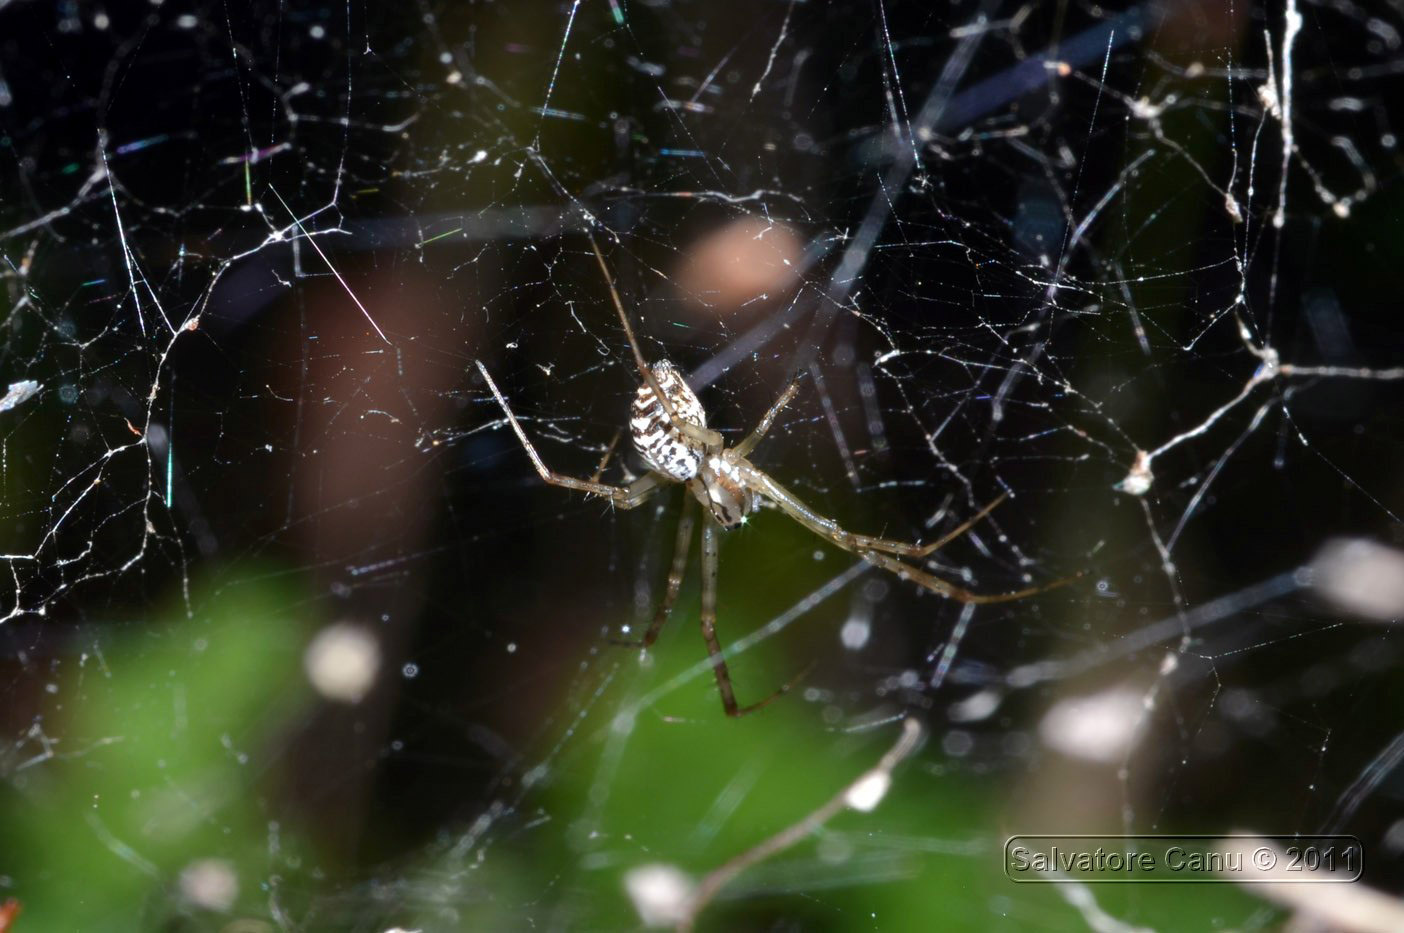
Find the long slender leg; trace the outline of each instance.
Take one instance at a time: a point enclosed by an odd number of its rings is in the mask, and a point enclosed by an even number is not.
[[[909,558],[924,558],[966,532],[1005,500],[1008,494],[1003,494],[957,528],[931,544],[921,545],[849,532],[832,520],[820,515],[792,493],[752,464],[746,463],[740,466],[748,484],[797,521],[838,545],[853,552],[870,551],[886,552]]]
[[[729,717],[738,717],[763,708],[791,689],[807,670],[762,700],[744,707],[738,707],[728,669],[715,631],[718,570],[718,542],[719,526],[709,513],[703,517],[702,544],[702,573],[701,626],[725,711]]]
[[[800,375],[796,375],[787,386],[775,403],[771,407],[752,432],[733,449],[736,455],[742,457],[748,456],[766,434],[779,414],[793,399],[798,392]]]
[[[966,523],[931,546],[919,547],[847,532],[831,520],[819,515],[765,474],[748,464],[745,479],[790,517],[816,534],[878,566],[911,580],[931,591],[965,603],[993,603],[1015,600],[1068,584],[1081,577],[1081,573],[1049,583],[1002,594],[978,594],[955,585],[897,559],[884,551],[891,551],[915,558],[922,557],[966,530],[1002,500],[998,500]]]
[[[952,584],[925,571],[907,564],[888,554],[871,551],[856,551],[860,557],[877,566],[890,571],[902,578],[911,580],[931,591],[963,603],[986,604],[1018,600],[1072,583],[1081,577],[1081,573],[1045,584],[1037,585],[1014,591],[996,594],[978,594]]]
[[[638,506],[657,491],[659,481],[656,474],[650,473],[626,487],[615,486],[594,481],[584,480],[556,473],[546,466],[525,433],[485,366],[479,360],[474,361],[508,420],[510,425],[542,479],[550,484],[608,498],[619,508],[630,509]]]
[[[685,496],[676,536],[672,561],[663,597],[648,628],[641,640],[620,640],[618,643],[646,648],[654,644],[662,627],[666,622],[675,604],[685,574],[695,522],[696,500],[691,494]]]
[[[592,233],[586,233],[600,269],[609,289],[610,295],[626,333],[642,379],[650,388],[662,406],[673,428],[686,437],[701,445],[710,453],[717,453],[724,447],[724,440],[718,432],[683,420],[677,414],[670,399],[662,390],[645,360],[639,347],[608,266]]]
[[[612,457],[613,453],[624,430],[618,429],[604,452],[604,453],[597,469],[591,477],[591,482],[599,482],[604,472]]]
[[[952,541],[963,535],[1005,501],[1008,497],[1008,492],[1000,494],[997,498],[981,509],[972,517],[936,541],[923,547],[911,556],[916,557],[924,557],[939,550]],[[883,547],[874,545],[873,550],[885,550],[895,553],[905,553],[893,547]],[[885,540],[879,544],[889,544]],[[901,543],[891,542],[900,546]]]

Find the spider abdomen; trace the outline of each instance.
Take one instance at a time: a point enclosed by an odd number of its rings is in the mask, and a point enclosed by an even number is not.
[[[650,468],[682,483],[696,476],[700,468],[703,456],[702,444],[686,436],[674,426],[665,407],[656,396],[651,386],[646,383],[639,388],[632,406],[630,426],[634,447]],[[653,365],[652,374],[659,387],[666,396],[673,413],[681,421],[705,430],[705,413],[699,400],[673,365],[665,359]]]

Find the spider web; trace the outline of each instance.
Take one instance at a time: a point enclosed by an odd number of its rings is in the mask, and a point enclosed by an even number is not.
[[[1332,2],[1088,5],[603,2],[364,5],[132,3],[109,7],[0,1],[0,385],[5,644],[3,889],[40,928],[218,928],[239,918],[273,929],[620,926],[669,921],[688,884],[810,813],[874,765],[908,716],[926,737],[874,812],[845,812],[731,882],[703,923],[843,927],[939,915],[956,927],[1139,929],[1280,923],[1281,909],[1227,885],[1189,902],[1161,891],[1010,885],[997,860],[1011,832],[1355,832],[1366,846],[1366,883],[1397,893],[1404,840],[1397,726],[1401,548],[1397,107],[1404,8]],[[639,376],[585,234],[599,241],[646,358],[678,364],[729,444],[742,439],[794,375],[802,388],[751,459],[821,514],[856,532],[930,542],[1006,494],[992,514],[923,565],[958,586],[989,594],[1076,578],[1023,601],[976,607],[938,598],[764,510],[722,544],[719,629],[742,704],[804,673],[794,690],[754,717],[725,719],[700,636],[695,567],[655,650],[628,649],[664,592],[681,491],[628,512],[542,484],[472,363],[482,360],[551,468],[623,485],[643,469],[619,438]],[[90,898],[62,894],[77,875],[93,879]]]

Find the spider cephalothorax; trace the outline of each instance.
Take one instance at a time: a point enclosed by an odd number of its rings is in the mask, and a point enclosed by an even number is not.
[[[750,465],[732,450],[723,450],[719,454],[707,456],[700,470],[698,477],[689,483],[689,489],[710,512],[715,520],[724,528],[733,528],[743,523],[747,515],[757,509],[758,501],[756,495],[746,481],[745,471]]]
[[[759,702],[743,707],[737,703],[715,628],[719,529],[739,526],[763,501],[830,543],[931,591],[965,603],[991,603],[1019,599],[1068,582],[1073,578],[999,594],[977,594],[940,578],[924,569],[919,562],[964,532],[1003,501],[1004,495],[931,544],[923,545],[853,533],[809,507],[747,458],[797,391],[798,383],[792,380],[749,436],[729,448],[720,434],[707,427],[705,413],[698,398],[675,367],[665,359],[649,367],[643,357],[603,256],[591,237],[591,245],[604,276],[643,382],[634,398],[630,422],[631,440],[651,472],[622,487],[599,481],[609,459],[608,451],[595,476],[588,480],[557,473],[545,465],[481,360],[476,366],[541,478],[550,484],[609,499],[618,508],[633,509],[672,482],[685,484],[691,496],[684,503],[665,595],[640,644],[646,648],[654,642],[677,597],[686,568],[696,511],[693,499],[703,505],[701,625],[725,711],[733,717],[762,707],[789,688],[789,684]]]

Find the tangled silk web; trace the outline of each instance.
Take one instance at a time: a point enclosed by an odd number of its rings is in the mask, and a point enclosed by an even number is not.
[[[1404,839],[1397,718],[1402,542],[1399,114],[1404,7],[1334,2],[1083,5],[574,0],[477,4],[127,3],[105,7],[0,0],[0,486],[3,490],[4,775],[12,821],[1,883],[41,928],[75,927],[122,907],[138,928],[215,928],[236,918],[275,929],[690,923],[704,906],[739,923],[844,926],[941,911],[954,926],[1265,926],[1282,914],[1227,886],[1197,905],[1009,885],[998,873],[1002,837],[1032,831],[1355,832],[1366,845],[1366,883],[1398,891]],[[585,234],[599,240],[647,358],[679,365],[729,444],[743,437],[795,373],[802,387],[754,459],[810,505],[855,531],[930,542],[1005,493],[1009,499],[925,566],[977,593],[1079,579],[1026,600],[978,608],[937,598],[763,511],[723,544],[719,624],[739,693],[758,699],[811,665],[796,690],[745,721],[721,716],[689,583],[655,651],[626,648],[663,593],[678,499],[627,512],[542,484],[471,361],[482,359],[552,468],[623,484],[643,469],[618,440],[639,375]],[[801,828],[755,864],[728,861],[788,826]],[[99,880],[81,904],[51,886],[79,870]]]

